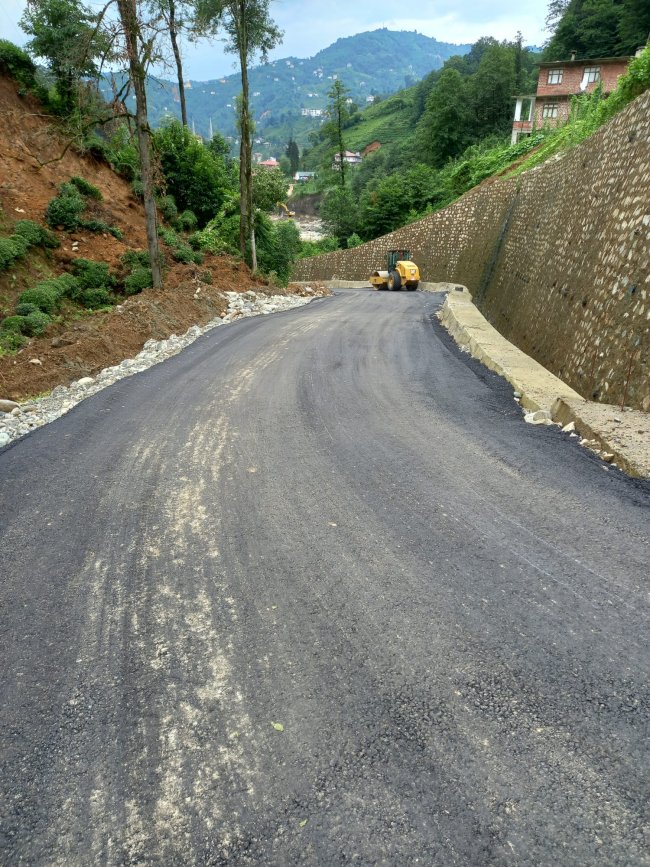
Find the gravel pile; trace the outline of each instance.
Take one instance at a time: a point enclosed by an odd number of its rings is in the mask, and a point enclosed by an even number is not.
[[[106,368],[94,377],[84,377],[67,386],[57,386],[47,396],[20,404],[7,400],[0,400],[0,448],[63,415],[82,400],[122,379],[143,371],[177,354],[206,332],[239,318],[273,313],[308,304],[313,298],[296,296],[263,296],[251,291],[244,293],[226,292],[229,303],[226,315],[222,318],[217,317],[203,326],[193,325],[185,334],[178,336],[173,334],[165,340],[148,340],[135,358],[122,361],[119,365]]]

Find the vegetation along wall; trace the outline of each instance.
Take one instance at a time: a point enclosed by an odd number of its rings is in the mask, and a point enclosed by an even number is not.
[[[354,249],[335,252],[297,262],[294,279],[364,279],[385,261],[385,251],[393,247],[408,247],[421,269],[423,281],[454,281],[468,286],[478,307],[502,334],[587,398],[610,403],[625,401],[627,405],[650,412],[650,92],[645,93],[582,144],[518,176],[485,181],[452,205],[417,222]]]

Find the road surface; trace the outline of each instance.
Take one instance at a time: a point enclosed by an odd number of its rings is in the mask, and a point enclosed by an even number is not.
[[[0,631],[4,672],[0,705],[0,864],[312,865],[649,865],[650,488],[605,465],[558,429],[526,425],[507,385],[454,347],[433,317],[442,297],[423,293],[378,293],[357,289],[275,316],[243,320],[205,335],[179,356],[112,386],[0,453],[2,564]]]

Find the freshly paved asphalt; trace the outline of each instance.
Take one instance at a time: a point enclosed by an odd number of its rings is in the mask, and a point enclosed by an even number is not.
[[[169,361],[104,391],[0,453],[1,526],[0,860],[1,864],[649,865],[650,488],[601,463],[558,429],[525,425],[508,386],[453,347],[433,317],[440,295],[346,291],[293,312],[246,320],[215,330]]]

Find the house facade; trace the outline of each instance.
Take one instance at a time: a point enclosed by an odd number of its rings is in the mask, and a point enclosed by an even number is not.
[[[554,126],[568,121],[572,97],[591,92],[600,84],[605,95],[609,94],[616,88],[618,80],[626,70],[631,57],[618,57],[581,60],[572,59],[539,64],[539,74],[536,93],[517,96],[511,140],[513,144],[545,125]]]
[[[339,169],[342,161],[348,165],[359,165],[362,161],[362,155],[358,152],[353,152],[346,150],[343,154],[335,153],[332,168],[335,169]]]

